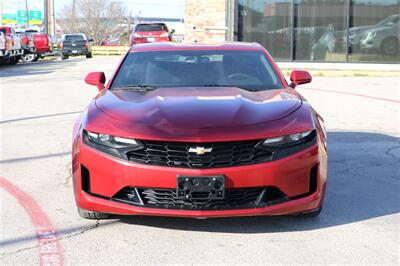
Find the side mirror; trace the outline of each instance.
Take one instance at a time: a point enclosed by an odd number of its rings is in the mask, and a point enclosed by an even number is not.
[[[91,72],[86,76],[85,81],[87,84],[92,85],[97,87],[99,91],[103,90],[105,87],[104,83],[105,85],[106,78],[104,72]]]
[[[88,39],[88,42],[93,42],[95,40],[91,39]]]
[[[290,76],[290,80],[293,82],[290,85],[290,87],[294,88],[299,85],[309,83],[312,81],[312,77],[307,71],[299,70],[293,70]]]
[[[175,29],[171,29],[170,34],[174,34],[175,33]]]

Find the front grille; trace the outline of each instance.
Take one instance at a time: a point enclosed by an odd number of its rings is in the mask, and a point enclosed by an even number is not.
[[[175,167],[200,169],[205,168],[216,168],[238,166],[247,165],[271,161],[273,156],[273,152],[259,147],[260,140],[254,140],[252,141],[222,142],[206,143],[169,142],[153,141],[140,141],[144,145],[144,149],[128,152],[127,156],[129,160],[134,162],[153,165]],[[196,149],[199,145],[206,150],[211,149],[212,151],[199,155],[188,150],[192,148]]]
[[[200,210],[213,210],[236,209],[258,208],[279,203],[289,199],[276,187],[263,187],[249,188],[227,189],[225,192],[225,198],[218,200],[201,200],[197,199],[183,200],[178,199],[176,193],[176,189],[135,188],[130,187],[126,187],[116,194],[112,199],[116,201],[137,205],[138,199],[131,195],[137,193],[141,202],[139,205],[143,207],[166,209]]]

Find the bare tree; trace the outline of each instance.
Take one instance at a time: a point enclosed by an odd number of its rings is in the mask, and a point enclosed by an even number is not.
[[[83,32],[89,37],[94,39],[98,43],[104,38],[110,35],[119,35],[125,32],[124,27],[126,27],[126,22],[128,14],[125,4],[117,0],[73,0],[70,4],[66,4],[59,15],[60,19],[58,19],[64,33]]]

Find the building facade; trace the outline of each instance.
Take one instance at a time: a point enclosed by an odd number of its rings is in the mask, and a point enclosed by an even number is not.
[[[237,41],[257,42],[263,45],[275,59],[282,61],[351,62],[375,62],[400,63],[400,0],[185,0],[185,41],[190,42],[204,42]]]
[[[216,42],[226,41],[226,30],[227,32],[226,18],[227,2],[224,0],[185,0],[185,41],[195,43]]]

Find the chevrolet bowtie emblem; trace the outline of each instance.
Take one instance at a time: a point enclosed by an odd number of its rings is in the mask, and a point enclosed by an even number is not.
[[[194,148],[190,148],[189,151],[191,153],[196,153],[198,155],[204,155],[204,154],[212,152],[212,148],[198,147]]]

